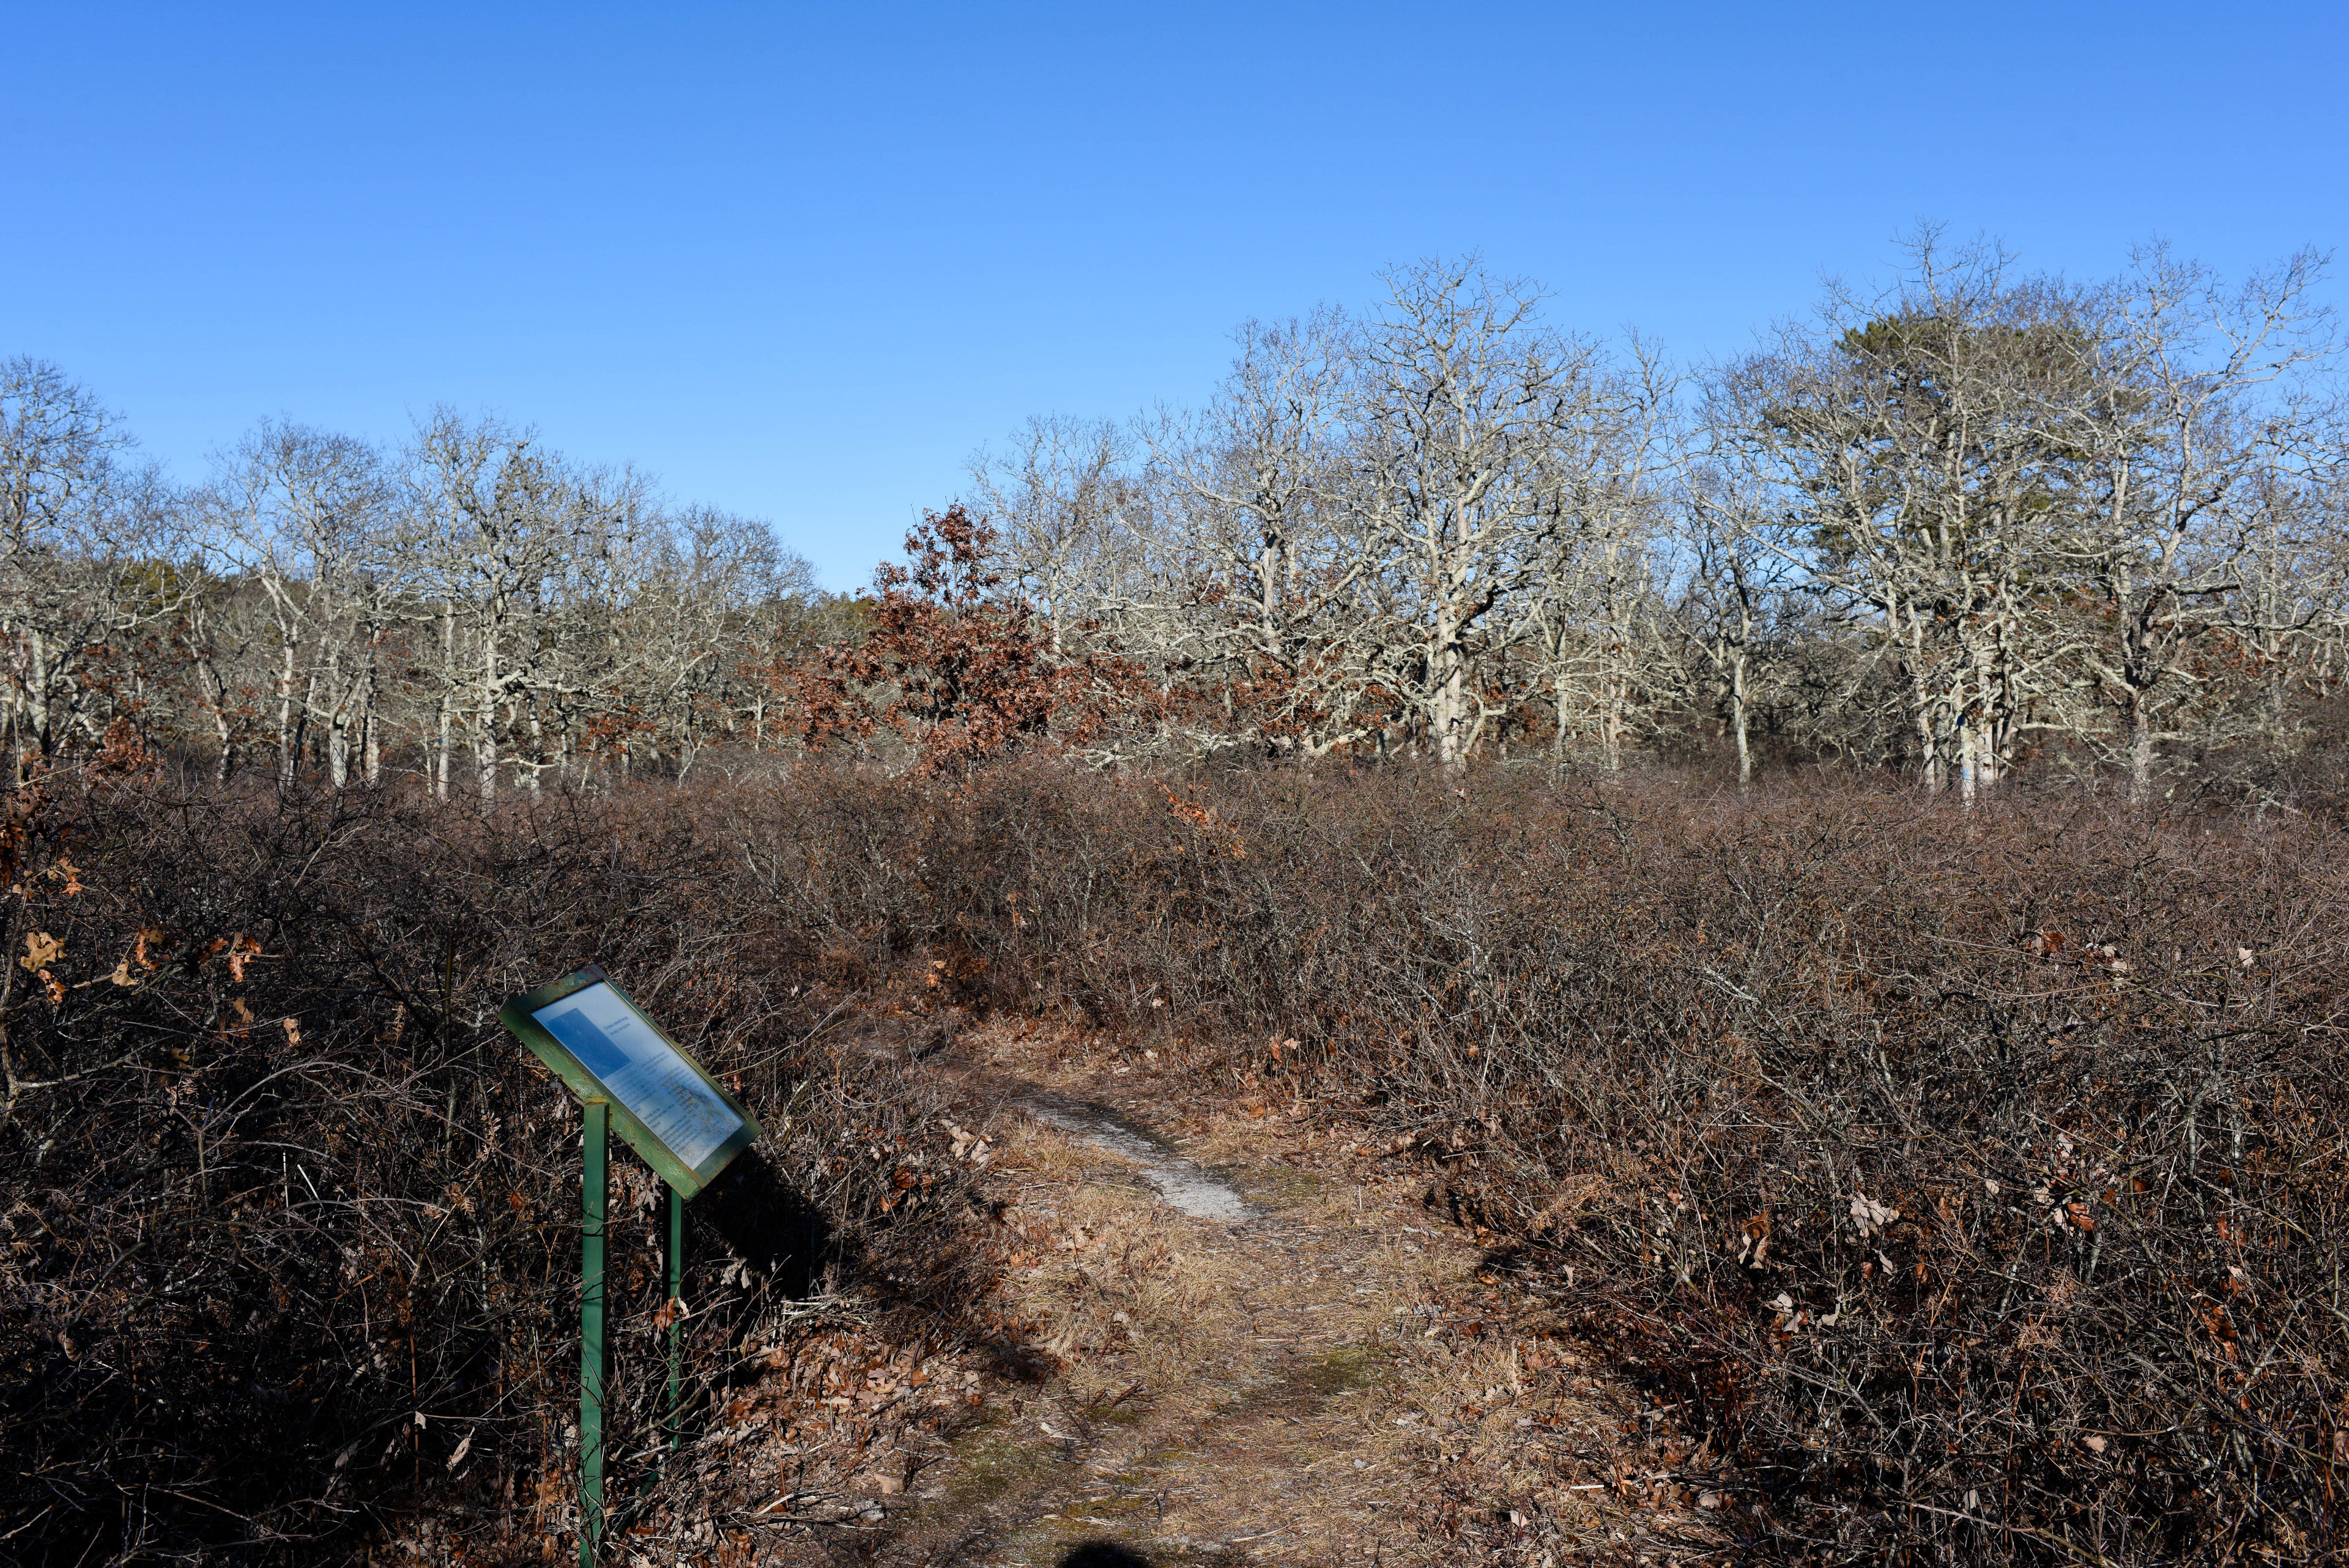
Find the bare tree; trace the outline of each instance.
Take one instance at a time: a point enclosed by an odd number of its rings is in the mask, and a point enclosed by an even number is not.
[[[2205,268],[2180,264],[2158,248],[2141,254],[2136,276],[2115,290],[2108,341],[2097,346],[2098,396],[2070,399],[2051,411],[2051,421],[2083,452],[2077,519],[2057,542],[2064,567],[2080,578],[2095,608],[2083,656],[2094,690],[2119,710],[2128,794],[2139,804],[2150,798],[2158,744],[2197,737],[2183,720],[2209,685],[2196,667],[2196,650],[2214,633],[2282,634],[2298,628],[2298,611],[2276,602],[2278,585],[2246,575],[2274,567],[2280,470],[2303,469],[2321,453],[2319,410],[2300,373],[2330,353],[2329,315],[2308,301],[2320,259],[2306,253],[2229,291]],[[2255,587],[2268,605],[2250,614],[2241,596]]]
[[[1037,416],[1014,436],[1009,452],[975,453],[969,464],[976,494],[997,531],[1009,584],[1042,610],[1056,652],[1072,623],[1108,601],[1124,597],[1134,561],[1133,543],[1126,535],[1126,516],[1136,496],[1130,467],[1133,454],[1128,435],[1111,421]]]
[[[2310,463],[2275,464],[2254,476],[2246,543],[2233,563],[2238,587],[2228,598],[2226,633],[2245,653],[2256,688],[2248,719],[2261,750],[2272,758],[2298,750],[2308,727],[2295,697],[2322,695],[2342,678],[2342,636],[2349,625],[2349,495],[2344,493],[2343,472],[2349,452],[2336,416],[2315,442],[2319,460]]]
[[[184,545],[181,499],[155,468],[125,462],[131,440],[114,415],[52,364],[22,357],[0,362],[0,637],[6,638],[7,726],[16,777],[76,735],[97,735],[109,717],[107,670],[120,658],[122,641],[138,628],[173,616],[193,578],[174,557]]]
[[[1684,472],[1676,497],[1682,524],[1678,542],[1684,554],[1683,577],[1664,640],[1688,649],[1716,684],[1725,731],[1732,741],[1740,790],[1749,789],[1754,773],[1751,736],[1759,645],[1771,635],[1795,572],[1786,558],[1763,542],[1768,504],[1738,468],[1706,462],[1700,457]]]
[[[266,595],[276,640],[277,779],[282,789],[295,784],[313,722],[323,728],[329,781],[337,789],[350,781],[355,742],[363,761],[374,724],[378,663],[383,635],[402,613],[395,482],[376,449],[362,441],[277,421],[265,421],[219,461],[204,505],[234,567],[248,573]],[[225,687],[214,673],[214,702],[225,703]]]
[[[1707,418],[1727,452],[1778,503],[1773,545],[1867,619],[1900,670],[1917,757],[1929,788],[1955,784],[1966,794],[2004,774],[2064,649],[2051,642],[2050,552],[2079,491],[2079,452],[2060,431],[2061,410],[2094,401],[2103,389],[2093,370],[2098,299],[2044,280],[2011,280],[2003,254],[1977,248],[1945,265],[1930,232],[1917,242],[1915,270],[1895,297],[1868,306],[1842,292],[1830,295],[1824,331],[1781,330],[1772,348],[1730,368],[1714,380]]]
[[[1237,333],[1239,353],[1213,400],[1193,415],[1163,414],[1144,430],[1168,493],[1164,515],[1181,535],[1183,565],[1166,574],[1187,602],[1166,618],[1183,625],[1193,655],[1223,687],[1227,718],[1272,745],[1318,753],[1363,739],[1369,729],[1358,715],[1368,648],[1381,637],[1361,587],[1390,566],[1393,540],[1365,527],[1368,519],[1350,504],[1351,434],[1344,421],[1351,329],[1341,314],[1329,311],[1279,324],[1246,323]]]
[[[446,797],[453,736],[469,690],[477,787],[484,801],[495,796],[509,707],[528,686],[546,645],[533,624],[551,612],[549,591],[562,563],[577,553],[599,517],[632,504],[642,482],[626,473],[599,484],[585,484],[530,435],[487,420],[471,421],[442,410],[421,426],[409,461],[424,521],[426,566],[440,607],[441,676],[434,788]]]
[[[1597,349],[1537,325],[1538,291],[1521,280],[1492,277],[1473,258],[1458,263],[1431,261],[1387,275],[1388,301],[1355,339],[1350,391],[1354,473],[1350,504],[1363,509],[1365,536],[1392,550],[1395,615],[1381,671],[1423,716],[1432,751],[1447,768],[1464,764],[1492,711],[1474,677],[1495,607],[1537,576],[1545,547],[1566,521],[1571,502],[1555,454],[1574,450],[1601,393]]]
[[[1595,375],[1570,419],[1554,423],[1551,448],[1543,458],[1546,490],[1556,497],[1557,521],[1537,547],[1534,571],[1510,609],[1516,624],[1500,645],[1531,641],[1536,678],[1547,688],[1553,727],[1553,763],[1563,762],[1571,734],[1587,732],[1597,741],[1602,763],[1612,771],[1622,765],[1630,711],[1638,700],[1653,640],[1646,634],[1659,607],[1656,542],[1665,529],[1662,480],[1669,468],[1668,430],[1674,380],[1651,346],[1633,339],[1630,371]]]
[[[2153,250],[2128,277],[2087,286],[2023,275],[1994,246],[1948,247],[1928,230],[1889,290],[1829,289],[1817,322],[1774,329],[1756,352],[1711,373],[1686,428],[1673,375],[1634,337],[1629,356],[1543,325],[1538,289],[1462,260],[1396,269],[1374,309],[1242,327],[1231,371],[1204,408],[1133,422],[1040,418],[974,462],[967,539],[990,615],[1017,622],[1036,691],[1082,708],[1083,754],[1097,762],[1241,748],[1305,756],[1402,746],[1452,766],[1524,744],[1621,766],[1640,744],[1723,743],[1750,784],[1761,740],[1822,761],[1917,767],[1927,784],[1969,794],[2028,763],[2115,774],[2147,800],[2164,771],[2206,757],[2281,756],[2307,727],[2310,697],[2349,679],[2349,572],[2328,318],[2310,303],[2319,259],[2302,255],[2236,289]],[[224,457],[202,501],[215,551],[209,570],[181,558],[181,497],[129,458],[119,424],[51,366],[0,366],[0,634],[7,654],[5,723],[19,773],[121,720],[207,754],[220,777],[273,728],[278,779],[378,777],[388,742],[413,744],[443,798],[466,752],[481,796],[565,770],[701,769],[715,748],[803,742],[806,671],[859,667],[843,649],[871,631],[873,603],[825,597],[764,525],[704,508],[672,509],[633,471],[583,469],[502,422],[434,412],[393,465],[360,441],[269,421]]]
[[[757,635],[758,618],[771,614],[780,601],[812,588],[813,574],[805,561],[780,547],[767,524],[700,506],[678,514],[658,535],[648,576],[621,617],[638,652],[636,685],[664,719],[682,779],[706,747],[732,731],[738,715],[760,702],[739,651]]]

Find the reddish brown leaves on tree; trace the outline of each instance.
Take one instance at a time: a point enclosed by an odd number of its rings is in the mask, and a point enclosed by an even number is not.
[[[912,748],[923,771],[957,771],[1017,752],[1083,741],[1097,733],[1112,706],[1141,691],[1135,671],[1113,656],[1065,654],[1026,602],[1008,592],[992,561],[998,531],[958,504],[931,514],[905,537],[906,564],[877,566],[866,634],[861,642],[832,644],[786,675],[801,739],[812,749],[892,732]]]

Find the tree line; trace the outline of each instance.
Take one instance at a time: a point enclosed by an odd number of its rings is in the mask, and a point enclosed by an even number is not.
[[[2314,296],[2323,258],[2307,253],[2235,281],[2152,247],[2116,277],[2086,283],[2023,274],[2002,253],[1922,234],[1888,292],[1828,287],[1809,319],[1773,325],[1746,354],[1688,369],[1635,337],[1614,345],[1550,325],[1539,288],[1464,259],[1392,270],[1372,306],[1239,328],[1232,369],[1204,404],[1118,421],[1043,416],[973,461],[968,494],[917,529],[867,597],[832,597],[761,522],[665,501],[639,472],[573,463],[521,428],[437,410],[395,449],[275,421],[260,423],[187,487],[139,462],[121,423],[56,367],[21,358],[0,365],[0,619],[10,645],[4,725],[17,767],[112,735],[293,784],[420,775],[439,793],[535,787],[543,776],[687,775],[703,755],[844,747],[936,765],[1048,741],[1102,761],[1232,753],[1591,763],[1710,754],[1746,783],[1763,757],[1913,770],[1929,787],[1971,794],[2028,767],[2155,795],[2197,770],[2286,759],[2317,736],[2345,666],[2344,425],[2332,317]]]
[[[218,778],[264,769],[287,787],[310,772],[336,786],[406,770],[436,790],[535,787],[548,771],[649,766],[684,774],[713,742],[761,741],[771,671],[823,638],[840,606],[814,591],[812,570],[760,523],[706,507],[665,505],[641,473],[570,462],[525,429],[437,410],[396,450],[281,421],[265,421],[214,459],[202,483],[175,488],[152,463],[139,463],[121,421],[56,367],[23,358],[0,364],[0,602],[10,654],[3,724],[20,774],[42,759],[118,737],[205,758]]]

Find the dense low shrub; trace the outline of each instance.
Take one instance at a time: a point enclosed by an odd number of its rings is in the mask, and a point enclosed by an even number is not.
[[[1006,773],[961,793],[906,784],[792,799],[771,824],[761,876],[825,931],[837,967],[924,950],[951,982],[1002,1005],[1064,1005],[1132,1031],[1184,1035],[1197,1065],[1371,1115],[1386,1137],[1438,1167],[1430,1194],[1520,1265],[1560,1272],[1605,1318],[1627,1364],[1702,1436],[1681,1471],[1733,1500],[1773,1550],[1828,1560],[2172,1562],[2337,1555],[2349,1347],[2340,1282],[2349,1102],[2335,1033],[2349,990],[2349,858],[2329,821],[2152,818],[2063,796],[2013,795],[1971,810],[1863,784],[1706,798],[1659,783],[1331,770],[1077,782],[1050,772]]]
[[[2349,1345],[2340,1287],[2349,1094],[2339,1059],[2349,860],[2329,819],[2157,818],[2061,795],[2012,794],[1971,810],[1862,783],[1788,786],[1741,800],[1652,779],[1340,769],[1094,777],[1040,761],[952,780],[814,767],[768,779],[470,809],[383,795],[277,801],[98,781],[20,805],[7,1037],[13,1101],[0,1151],[10,1201],[0,1352],[9,1371],[0,1504],[36,1561],[102,1528],[124,1554],[337,1538],[402,1510],[529,1522],[535,1484],[561,1490],[571,1384],[575,1122],[492,1023],[498,999],[591,957],[618,971],[782,1128],[754,1193],[709,1208],[704,1355],[716,1366],[749,1261],[766,1289],[804,1291],[843,1269],[917,1301],[965,1293],[950,1187],[907,1211],[895,1173],[921,1169],[921,1092],[835,1021],[974,1009],[1068,1010],[1225,1083],[1374,1126],[1392,1158],[1429,1163],[1429,1199],[1485,1233],[1498,1262],[1555,1275],[1689,1436],[1656,1461],[1727,1499],[1751,1553],[1823,1561],[2140,1563],[2338,1558]],[[652,1254],[626,1239],[633,1329],[650,1325]]]
[[[388,793],[276,798],[178,786],[150,774],[49,780],[15,803],[4,1006],[8,1097],[0,1144],[0,1531],[16,1563],[336,1561],[393,1526],[412,1540],[471,1536],[476,1562],[566,1518],[577,1438],[578,1114],[567,1096],[494,1023],[502,1000],[585,961],[602,961],[760,1111],[771,1132],[691,1213],[693,1366],[723,1377],[741,1326],[771,1293],[803,1294],[857,1267],[909,1303],[958,1289],[957,1167],[924,1157],[926,1099],[881,1055],[827,1046],[799,931],[747,888],[742,859],[705,796],[671,788],[508,804],[489,815]],[[653,1335],[660,1290],[658,1184],[615,1145],[616,1484],[635,1486],[667,1370]]]

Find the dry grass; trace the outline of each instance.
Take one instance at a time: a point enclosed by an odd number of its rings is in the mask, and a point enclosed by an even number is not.
[[[1228,1176],[1258,1210],[1237,1228],[1187,1220],[1156,1200],[1128,1161],[1005,1107],[991,1118],[990,1192],[1002,1202],[999,1305],[1030,1372],[1051,1367],[1048,1380],[1002,1390],[1002,1415],[946,1464],[949,1498],[988,1517],[970,1548],[995,1563],[1050,1565],[1076,1541],[1106,1535],[1170,1563],[1207,1557],[1315,1563],[1517,1562],[1526,1545],[1555,1551],[1688,1532],[1661,1518],[1630,1460],[1631,1398],[1542,1302],[1488,1267],[1481,1251],[1417,1208],[1420,1183],[1383,1168],[1350,1131],[1254,1095],[1176,1114],[1138,1051],[1095,1033],[1025,1025],[978,1029],[961,1042],[999,1096],[1017,1082],[1122,1108],[1178,1137],[1182,1153]],[[915,1517],[902,1543],[905,1561],[926,1561],[942,1521]]]
[[[1184,1398],[1215,1376],[1203,1353],[1232,1337],[1227,1308],[1239,1262],[1232,1253],[1212,1250],[1197,1233],[1170,1222],[1168,1212],[1128,1160],[1084,1145],[1064,1131],[1011,1119],[997,1169],[1017,1203],[1004,1213],[1003,1267],[998,1290],[1002,1312],[1026,1326],[1029,1345],[1061,1366],[1063,1400],[1087,1405],[1139,1384],[1158,1401]]]

